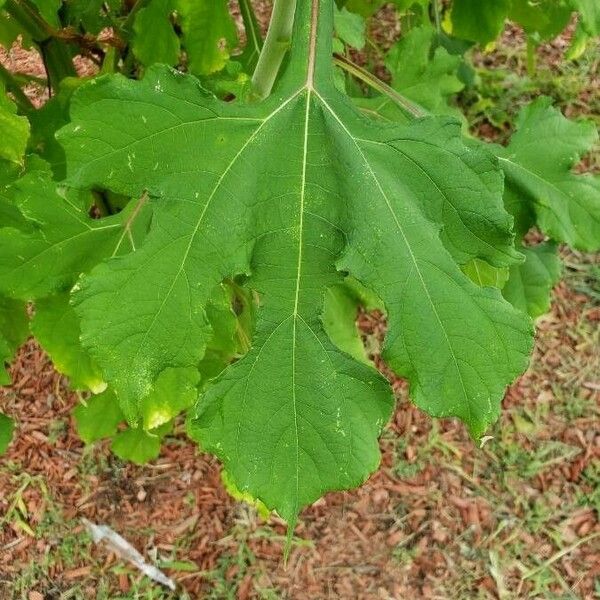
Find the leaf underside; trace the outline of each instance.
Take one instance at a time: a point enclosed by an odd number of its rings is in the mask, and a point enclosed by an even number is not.
[[[299,1],[294,44],[284,78],[269,99],[251,106],[220,102],[202,90],[195,79],[164,68],[151,68],[142,82],[115,76],[101,78],[82,88],[73,98],[72,121],[59,135],[68,157],[70,185],[81,188],[102,187],[133,198],[147,192],[153,214],[151,228],[143,244],[135,252],[106,260],[80,281],[73,297],[82,325],[82,341],[117,394],[130,424],[140,420],[140,404],[164,370],[197,367],[211,335],[205,310],[212,291],[222,280],[244,274],[261,299],[250,351],[223,371],[198,401],[190,430],[203,447],[219,456],[240,491],[252,494],[293,524],[300,509],[329,490],[356,487],[379,463],[377,438],[393,407],[390,385],[370,366],[335,348],[320,322],[325,292],[351,274],[385,302],[389,326],[383,356],[397,374],[409,380],[413,402],[434,416],[460,416],[475,437],[497,418],[504,388],[526,367],[532,341],[531,323],[494,289],[477,287],[459,267],[477,256],[498,268],[517,264],[522,256],[513,249],[512,220],[502,207],[502,179],[495,160],[484,151],[467,148],[460,140],[460,123],[448,118],[427,118],[407,126],[386,125],[365,120],[331,84],[331,1]]]

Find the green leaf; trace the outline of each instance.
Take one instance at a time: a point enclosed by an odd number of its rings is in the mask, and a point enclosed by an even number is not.
[[[45,21],[53,27],[57,29],[61,27],[60,21],[57,14],[62,4],[62,0],[31,0],[31,3],[36,6],[39,12]]]
[[[85,82],[85,78],[67,77],[60,82],[59,89],[54,91],[53,96],[41,107],[28,115],[31,125],[31,133],[29,145],[29,149],[34,152],[49,163],[57,180],[65,177],[65,160],[64,151],[55,138],[56,131],[70,121],[69,114],[69,106],[71,97],[74,91]]]
[[[172,66],[177,64],[179,60],[180,46],[179,38],[173,28],[170,18],[173,11],[173,0],[152,0],[137,13],[133,27],[134,33],[132,44],[133,53],[140,62],[146,66],[156,63],[164,63]]]
[[[30,130],[29,122],[26,117],[17,115],[17,110],[15,104],[6,95],[4,85],[0,80],[0,158],[16,163],[22,164]]]
[[[492,0],[488,1],[476,0],[453,0],[451,14],[452,34],[457,37],[478,42],[484,45],[496,39],[502,31],[506,17],[511,7],[511,0]]]
[[[457,76],[458,70],[463,62],[462,57],[450,55],[445,48],[438,46],[433,50],[436,33],[434,29],[428,26],[422,26],[413,29],[392,47],[386,59],[386,66],[392,77],[391,86],[406,97],[434,114],[448,114],[462,118],[462,113],[455,107],[449,105],[450,99],[463,89],[464,85]],[[385,104],[379,108],[379,113],[385,113],[386,109],[394,110],[393,101],[386,97]]]
[[[106,384],[103,380],[102,374],[89,355],[82,347],[79,339],[81,334],[79,320],[74,310],[69,303],[69,294],[64,293],[36,301],[35,308],[35,314],[30,324],[31,332],[49,355],[56,369],[69,378],[71,389],[88,389],[95,393],[100,393],[106,388]]]
[[[584,31],[591,36],[595,36],[600,35],[600,3],[596,0],[572,0],[573,8],[580,13],[580,21]]]
[[[98,34],[103,28],[114,26],[114,20],[119,14],[121,6],[121,0],[65,0],[63,3],[64,20],[71,25],[83,30],[91,34]]]
[[[562,269],[562,264],[558,255],[557,245],[552,243],[545,243],[530,247],[524,247],[520,249],[526,259],[523,264],[511,266],[508,280],[502,291],[505,298],[517,308],[529,314],[532,318],[536,318],[548,312],[550,308],[550,293],[560,278]]]
[[[233,282],[221,284],[213,291],[207,305],[206,312],[213,333],[207,344],[206,351],[199,365],[203,386],[223,371],[228,364],[244,355],[250,349],[252,332],[254,328],[256,312],[256,303],[252,293]]]
[[[506,267],[495,267],[484,261],[476,258],[463,265],[462,269],[465,274],[480,287],[492,287],[502,289],[506,283],[509,276],[509,269]]]
[[[225,470],[221,471],[221,480],[226,490],[232,498],[240,502],[245,502],[251,506],[255,507],[260,517],[265,520],[269,518],[271,512],[261,501],[256,499],[249,493],[240,491]]]
[[[467,40],[475,41],[485,45],[495,40],[503,30],[505,20],[509,19],[517,23],[537,42],[555,37],[568,25],[572,10],[571,3],[579,0],[539,0],[535,2],[528,0],[495,0],[491,1],[471,0],[454,0],[452,5],[451,18],[452,33],[457,37]]]
[[[78,434],[86,444],[90,444],[101,439],[113,437],[117,432],[119,424],[124,421],[124,416],[120,409],[117,398],[112,390],[106,390],[105,392],[87,399],[84,404],[79,404],[73,411],[73,417],[74,417]]]
[[[235,48],[237,41],[237,31],[229,11],[227,0],[175,0],[178,11],[180,15],[183,34],[183,42],[188,55],[188,64],[190,72],[199,76],[209,75],[222,69],[229,58],[231,49]]]
[[[344,3],[346,8],[350,11],[366,17],[370,17],[381,7],[386,4],[392,4],[400,11],[405,11],[414,5],[420,5],[425,6],[429,4],[429,0],[349,0]]]
[[[356,324],[360,302],[356,295],[344,284],[338,284],[328,289],[325,295],[323,314],[322,319],[325,330],[334,345],[357,360],[369,364],[370,362],[366,352]]]
[[[17,349],[24,343],[28,335],[28,319],[25,305],[21,302],[0,296],[0,385],[10,385],[10,378],[7,371],[5,370],[4,365],[11,362]]]
[[[7,450],[12,438],[15,426],[14,421],[2,413],[0,413],[0,455],[4,454]]]
[[[27,300],[38,298],[69,289],[75,282],[80,274],[88,270],[104,258],[130,251],[135,244],[134,240],[142,236],[147,219],[142,200],[130,205],[118,215],[101,219],[93,219],[88,215],[90,195],[73,193],[57,186],[52,179],[47,165],[41,161],[37,161],[30,171],[11,187],[17,206],[35,230],[25,232],[9,227],[0,230],[0,292],[12,297]]]
[[[345,4],[344,8],[351,12],[365,17],[369,17],[385,4],[387,0],[348,0]]]
[[[537,224],[542,231],[552,239],[586,251],[594,251],[600,248],[600,177],[591,175],[576,175],[571,171],[582,155],[589,151],[599,138],[596,128],[592,122],[574,122],[567,119],[556,109],[552,108],[550,98],[540,98],[522,110],[517,121],[517,129],[507,148],[495,147],[506,176],[506,195],[507,205],[511,211],[520,215],[519,220],[526,219],[529,206],[533,208]],[[529,229],[527,224],[519,229]]]
[[[31,36],[27,34],[16,20],[8,14],[8,12],[0,7],[0,46],[1,46],[7,49],[11,47],[17,39],[21,36],[21,41],[24,48],[31,48]]]
[[[512,0],[512,4],[508,17],[522,26],[527,34],[532,35],[539,41],[553,38],[560,34],[568,24],[571,16],[572,10],[568,0],[539,0],[535,3],[530,0]]]
[[[380,463],[377,438],[393,407],[390,385],[377,371],[334,348],[321,323],[324,293],[350,273],[384,301],[390,324],[383,355],[393,370],[410,381],[412,400],[433,415],[462,417],[476,437],[497,417],[505,387],[525,368],[532,341],[531,322],[507,303],[498,290],[476,287],[457,265],[478,256],[500,267],[521,259],[512,246],[511,219],[502,206],[502,178],[494,158],[485,151],[468,149],[461,140],[459,122],[445,118],[422,119],[406,127],[366,121],[332,83],[331,50],[333,7],[329,0],[298,3],[294,40],[286,71],[273,96],[252,105],[221,102],[206,93],[194,78],[153,67],[139,83],[117,76],[101,78],[78,92],[72,102],[72,123],[58,134],[67,151],[70,183],[81,188],[101,186],[133,198],[147,189],[153,208],[153,225],[143,245],[134,253],[106,261],[82,279],[73,299],[82,321],[83,341],[120,397],[131,422],[139,421],[139,404],[165,369],[193,367],[201,360],[210,336],[205,310],[213,289],[224,279],[244,273],[261,298],[250,351],[223,371],[198,402],[191,430],[204,449],[218,454],[239,490],[250,493],[293,524],[299,510],[329,490],[350,488],[362,482]]]
[[[335,7],[335,13],[334,17],[335,31],[338,37],[345,43],[352,47],[359,49],[364,48],[366,41],[366,24],[364,18],[357,14],[350,12],[344,6],[341,10]]]
[[[22,175],[24,166],[19,165],[0,160],[0,228],[4,227],[8,227],[23,231],[30,231],[32,228],[30,224],[25,218],[14,202],[14,184]]]
[[[577,60],[584,52],[590,39],[600,35],[600,4],[595,0],[571,0],[572,8],[579,12],[579,16],[576,30],[571,41],[571,45],[565,57],[570,60]]]
[[[169,422],[181,412],[193,406],[198,396],[197,386],[199,382],[199,374],[197,368],[173,368],[164,370],[157,379],[150,394],[142,400],[141,408],[144,430],[150,430],[155,429]]]
[[[114,454],[123,460],[130,461],[141,466],[155,459],[159,456],[162,439],[162,435],[158,433],[153,433],[140,429],[130,428],[116,434],[111,445],[111,449]]]

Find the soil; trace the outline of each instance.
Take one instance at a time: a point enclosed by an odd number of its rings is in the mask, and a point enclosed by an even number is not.
[[[14,385],[0,389],[0,408],[19,423],[14,442],[0,462],[0,600],[58,598],[252,598],[373,600],[378,599],[564,598],[593,599],[600,595],[600,291],[598,284],[600,257],[564,251],[565,280],[555,288],[551,313],[539,320],[536,347],[530,370],[507,390],[501,420],[482,447],[477,447],[457,420],[433,421],[409,402],[404,381],[392,379],[398,400],[396,413],[381,439],[382,467],[357,491],[329,494],[302,513],[288,562],[283,561],[286,527],[276,516],[264,521],[253,507],[232,500],[222,486],[219,462],[188,443],[182,422],[166,440],[159,459],[143,468],[123,463],[111,454],[108,441],[86,449],[77,437],[70,412],[79,400],[33,340],[24,345],[11,369]],[[81,518],[112,527],[179,584],[173,595],[152,584],[105,547],[92,545]],[[379,315],[361,314],[359,322],[375,359],[386,326]],[[30,68],[29,58],[16,49],[0,57],[9,67]],[[539,52],[552,69],[553,52],[550,46]],[[513,47],[523,43],[516,33],[508,42]]]

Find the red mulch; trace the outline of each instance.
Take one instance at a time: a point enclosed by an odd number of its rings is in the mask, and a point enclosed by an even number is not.
[[[439,440],[423,457],[422,451],[430,439],[433,422],[406,401],[404,383],[395,382],[400,398],[397,412],[382,442],[383,467],[358,491],[331,494],[304,511],[295,535],[310,543],[294,546],[287,568],[281,563],[285,526],[275,517],[265,525],[249,507],[233,502],[222,488],[217,460],[197,452],[181,433],[168,439],[159,460],[146,468],[124,464],[111,455],[105,442],[86,451],[74,432],[69,413],[78,400],[33,342],[26,344],[13,368],[14,386],[0,390],[0,406],[19,421],[18,432],[0,471],[0,515],[7,509],[22,472],[43,478],[54,509],[59,508],[66,534],[83,533],[80,516],[112,527],[143,551],[194,562],[204,574],[219,568],[222,559],[235,557],[245,543],[255,557],[243,574],[232,560],[223,574],[225,581],[237,582],[237,598],[259,598],[258,589],[276,587],[284,598],[433,598],[464,597],[496,597],[498,585],[490,573],[489,557],[517,538],[522,544],[521,562],[530,566],[553,556],[563,547],[600,530],[598,516],[588,504],[574,509],[573,494],[593,494],[581,473],[600,457],[598,422],[592,415],[570,420],[553,412],[559,403],[552,389],[574,390],[591,401],[600,400],[593,368],[598,352],[581,333],[597,325],[600,315],[585,297],[560,284],[552,314],[541,322],[533,368],[507,392],[502,427],[493,432],[502,441],[506,430],[525,451],[533,453],[544,440],[562,441],[580,452],[528,479],[499,466],[495,447],[477,449],[460,423],[450,419],[439,423]],[[99,547],[91,551],[96,560],[53,565],[37,591],[65,590],[79,582],[88,585],[85,597],[94,598],[94,581],[106,575],[116,590],[125,591],[132,585],[128,576],[109,574],[117,559]],[[0,572],[6,581],[19,574],[25,564],[58,553],[59,538],[32,537],[9,521],[0,532]],[[564,581],[576,588],[576,597],[593,598],[594,577],[600,576],[600,544],[594,539],[552,563]],[[550,529],[561,531],[560,547],[548,531],[530,532],[521,521],[527,508],[541,500],[556,510],[556,519],[550,518]],[[47,518],[48,502],[39,486],[31,485],[24,492],[25,520],[34,530]],[[534,435],[515,434],[511,421],[518,406],[536,410],[541,404],[548,408]],[[531,585],[516,565],[506,564],[503,580],[512,597],[528,597]],[[211,589],[210,576],[182,572],[171,574],[193,598]],[[416,467],[414,475],[401,477],[393,472],[399,460]],[[379,332],[383,326],[380,320],[364,314],[363,329]],[[461,590],[460,568],[475,575],[466,579],[470,587]],[[502,478],[509,478],[513,496],[502,485]]]

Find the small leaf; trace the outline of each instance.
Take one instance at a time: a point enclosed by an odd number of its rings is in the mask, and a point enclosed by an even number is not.
[[[325,330],[331,340],[337,347],[356,359],[365,363],[370,363],[356,324],[360,302],[356,295],[344,284],[337,284],[326,291],[322,319]]]
[[[468,275],[471,280],[481,287],[491,287],[499,289],[503,288],[509,276],[509,269],[506,267],[494,267],[485,261],[475,258],[462,266],[463,272]]]
[[[78,434],[85,443],[89,444],[102,439],[111,437],[115,435],[119,424],[124,421],[124,417],[120,409],[116,396],[112,390],[108,390],[96,396],[92,396],[86,400],[85,404],[79,404],[73,411],[73,416],[75,420]]]
[[[347,10],[365,17],[369,17],[388,1],[386,0],[349,0],[344,4]]]
[[[141,429],[129,428],[116,434],[111,445],[111,449],[114,454],[123,460],[130,461],[136,464],[141,465],[146,464],[159,456],[162,439],[161,435],[155,433],[151,433]]]
[[[137,59],[145,66],[149,66],[155,63],[163,63],[173,66],[179,62],[180,44],[179,38],[175,32],[171,23],[170,18],[173,8],[173,0],[152,0],[137,13],[134,24],[134,35],[132,43],[133,52]]]
[[[0,413],[0,455],[4,454],[8,448],[13,436],[15,426],[14,421],[2,413]]]
[[[61,27],[61,23],[57,14],[62,4],[62,0],[31,0],[32,4],[36,6],[44,20],[52,26],[57,29]]]
[[[16,163],[22,163],[28,140],[30,131],[30,127],[28,119],[24,116],[17,115],[17,110],[15,105],[5,94],[4,84],[0,81],[0,158]]]
[[[6,298],[0,296],[0,385],[10,385],[10,379],[9,375],[5,368],[6,363],[11,362],[17,349],[24,343],[28,335],[28,319],[25,304],[19,301]]]
[[[533,2],[530,0],[512,0],[512,5],[508,17],[522,26],[526,33],[535,37],[536,40],[547,40],[555,37],[562,32],[568,24],[571,17],[572,9],[568,2],[564,0],[544,0]]]
[[[453,0],[451,14],[452,34],[457,37],[478,42],[485,45],[496,39],[504,27],[504,23],[511,5],[511,0]]]
[[[183,42],[188,55],[189,71],[201,77],[222,70],[229,58],[230,52],[237,44],[237,30],[230,13],[226,0],[175,0],[177,8],[181,18],[181,24],[183,32]]]
[[[600,3],[596,0],[572,0],[573,6],[580,14],[580,21],[583,29],[589,36],[596,36],[600,35]]]
[[[68,377],[72,389],[88,389],[95,393],[101,393],[106,387],[99,369],[81,345],[80,340],[81,333],[79,320],[74,310],[70,305],[70,298],[67,293],[63,293],[36,301],[35,308],[35,313],[30,325],[33,334],[48,354],[57,370]]]
[[[161,373],[154,384],[152,391],[141,401],[141,410],[144,430],[152,430],[169,422],[176,416],[193,405],[198,396],[197,386],[199,382],[199,374],[197,368],[168,368]]]
[[[114,16],[119,14],[121,7],[121,0],[71,0],[62,3],[62,10],[64,13],[65,22],[79,29],[82,29],[91,34],[98,34],[103,28],[114,26]]]
[[[338,37],[345,43],[352,47],[360,50],[364,48],[366,41],[366,24],[364,18],[357,14],[350,12],[343,6],[340,10],[335,6],[335,13],[334,17],[335,31]]]
[[[505,298],[515,307],[529,314],[532,318],[536,318],[548,312],[550,308],[550,295],[553,288],[559,280],[562,272],[562,264],[559,258],[557,245],[553,243],[544,243],[530,247],[524,247],[520,249],[526,259],[523,264],[511,266],[508,280],[502,291]]]
[[[462,118],[462,113],[455,107],[449,105],[450,99],[465,87],[458,77],[458,71],[463,63],[462,57],[451,55],[443,46],[433,46],[437,34],[431,26],[421,26],[411,30],[398,42],[393,46],[386,58],[385,64],[392,76],[392,87],[411,100],[434,114],[447,114]],[[393,111],[395,107],[390,99],[386,99],[386,105],[379,107],[379,112],[385,114],[386,109]]]

